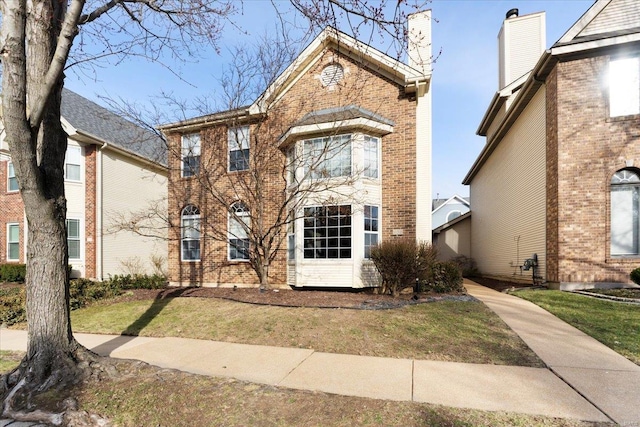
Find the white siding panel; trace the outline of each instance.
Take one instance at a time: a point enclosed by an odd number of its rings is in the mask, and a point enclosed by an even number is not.
[[[353,281],[353,262],[350,260],[335,260],[321,260],[301,261],[297,262],[297,286],[316,287],[358,287]]]
[[[579,35],[580,37],[604,33],[614,31],[618,31],[637,27],[640,20],[640,2],[637,0],[614,0],[593,19]]]
[[[152,172],[131,159],[106,149],[103,153],[103,233],[102,247],[104,276],[119,274],[134,273],[138,265],[141,273],[152,274],[154,270],[151,260],[154,255],[164,258],[166,269],[167,251],[168,246],[165,239],[157,239],[141,236],[128,232],[111,233],[113,226],[120,214],[125,215],[145,209],[151,203],[162,200],[166,209],[167,185],[165,177],[160,174]]]
[[[543,87],[537,93],[471,183],[471,204],[473,208],[471,234],[471,256],[475,258],[482,273],[496,275],[507,275],[520,274],[519,264],[536,252],[541,266],[540,273],[544,276],[546,244],[546,190],[545,186],[546,162],[545,96]],[[525,276],[532,273],[524,272]]]

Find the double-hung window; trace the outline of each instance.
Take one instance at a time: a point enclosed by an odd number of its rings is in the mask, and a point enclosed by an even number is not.
[[[376,246],[378,244],[379,228],[379,208],[375,206],[364,205],[364,236],[365,240],[364,249],[364,258],[370,258],[371,248]]]
[[[304,258],[322,259],[351,258],[352,243],[351,210],[351,205],[337,205],[335,206],[309,207],[304,209]]]
[[[15,175],[15,171],[13,163],[9,162],[7,168],[7,176],[8,178],[7,189],[9,192],[13,192],[18,191],[18,184],[17,179]]]
[[[80,236],[80,220],[76,219],[67,219],[66,222],[67,233],[68,253],[69,259],[74,260],[81,259]]]
[[[351,139],[351,134],[310,139],[303,142],[304,174],[306,178],[316,179],[342,177],[351,175],[352,160]]]
[[[242,202],[237,202],[232,205],[230,214],[229,215],[228,234],[229,242],[229,260],[249,260],[249,246],[248,229],[250,226],[250,213],[248,208]]]
[[[19,228],[19,224],[15,223],[7,224],[7,261],[19,261],[20,256],[19,241],[20,235]]]
[[[228,133],[229,166],[229,172],[249,170],[250,149],[249,126],[237,127],[229,128]]]
[[[378,178],[379,168],[378,154],[379,138],[364,135],[364,176],[370,178]]]
[[[640,57],[632,57],[628,58],[612,59],[609,64],[609,111],[611,117],[623,116],[640,114]]]
[[[81,181],[81,169],[82,159],[81,148],[77,146],[68,146],[66,153],[65,160],[64,172],[65,176],[65,180],[70,181],[74,181],[78,182]]]
[[[181,214],[181,257],[183,261],[200,261],[200,211],[195,205],[187,205],[183,210]]]
[[[289,221],[287,225],[287,251],[289,260],[295,260],[295,254],[296,250],[295,245],[295,216],[292,210],[289,217]]]
[[[188,135],[182,135],[181,148],[182,177],[191,177],[196,175],[199,173],[200,165],[201,145],[200,138],[200,134],[190,134]]]
[[[640,255],[639,235],[640,231],[640,176],[635,170],[623,169],[614,174],[611,183],[611,256],[635,256]]]

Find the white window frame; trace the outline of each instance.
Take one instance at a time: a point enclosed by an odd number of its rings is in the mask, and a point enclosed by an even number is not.
[[[363,158],[364,176],[371,179],[379,179],[380,160],[380,138],[367,135],[364,135],[363,154]]]
[[[199,133],[193,133],[191,134],[186,134],[181,136],[181,157],[180,161],[181,173],[181,177],[186,178],[196,176],[199,174],[201,166],[201,137]],[[187,159],[194,159],[198,162],[193,166],[186,167]]]
[[[294,211],[291,211],[289,217],[289,221],[287,225],[287,259],[290,261],[295,261],[296,257],[296,236],[295,232],[296,230],[296,226],[295,222],[296,220],[295,216]]]
[[[365,205],[363,214],[364,222],[364,259],[370,259],[370,251],[372,247],[377,246],[380,242],[380,207],[377,205]]]
[[[19,190],[17,179],[15,175],[15,169],[12,162],[7,162],[7,192],[18,192]],[[15,182],[15,189],[13,189],[11,185],[12,181]]]
[[[248,234],[248,230],[240,223],[244,223],[246,227],[250,227],[251,221],[249,208],[243,202],[236,202],[231,206],[231,210],[228,214],[228,260],[236,262],[248,262],[250,259],[250,240]],[[238,247],[238,243],[243,242],[246,249],[245,256],[238,256],[242,253],[242,249]]]
[[[640,173],[634,170],[623,169],[614,174],[610,187],[611,206],[610,215],[610,253],[612,257],[620,258],[629,257],[636,257],[640,256]],[[630,250],[622,250],[626,243]],[[624,199],[625,193],[627,197],[626,204]],[[617,240],[619,235],[621,240]]]
[[[248,125],[244,126],[229,127],[228,131],[228,172],[238,172],[245,171],[250,169],[250,127]],[[238,167],[239,162],[238,158],[243,160],[243,167]],[[233,160],[232,162],[232,156],[241,156]],[[232,164],[236,165],[232,169]]]
[[[186,262],[199,262],[202,256],[201,221],[201,214],[199,209],[196,205],[188,204],[181,210],[180,221],[181,230],[180,249],[180,253],[181,261]],[[185,258],[185,253],[184,242],[194,242],[198,242],[198,258]],[[188,225],[184,224],[188,221]]]
[[[640,114],[640,57],[624,57],[609,60],[609,113],[610,117],[619,117]]]
[[[303,227],[303,258],[306,260],[322,260],[353,259],[354,250],[353,221],[353,210],[351,205],[346,204],[344,205],[318,206],[308,206],[304,208]],[[330,215],[329,209],[338,211],[336,215]],[[348,211],[348,214],[342,214],[343,209]],[[348,224],[341,218],[348,218]],[[345,244],[347,239],[349,242],[348,246]],[[334,253],[338,256],[329,256]],[[348,235],[345,229],[349,230]],[[318,208],[320,211],[318,216]]]
[[[353,172],[353,153],[354,135],[350,134],[344,134],[340,135],[307,139],[302,141],[304,172],[305,179],[328,179],[346,177],[351,176]]]
[[[74,258],[72,257],[69,249],[68,250],[69,261],[77,261],[83,259],[82,236],[82,220],[78,218],[67,218],[65,222],[67,233],[67,240],[68,248],[70,247],[68,242],[74,241],[78,241],[78,257]],[[78,226],[78,235],[73,237],[70,236],[69,231],[69,221],[77,222]]]
[[[7,250],[6,255],[7,261],[13,262],[20,261],[20,227],[19,223],[7,223],[6,229],[7,235],[6,233],[7,239]],[[14,226],[17,230],[18,235],[17,237],[17,241],[11,241],[11,230]],[[17,245],[17,258],[11,258],[11,245]]]
[[[82,182],[82,147],[78,146],[68,145],[65,157],[64,176],[65,181],[72,182]],[[78,168],[78,178],[70,178],[69,175],[70,166],[74,166]]]

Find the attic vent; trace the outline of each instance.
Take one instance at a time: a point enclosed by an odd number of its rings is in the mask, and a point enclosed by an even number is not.
[[[343,79],[344,75],[344,69],[340,64],[336,63],[331,63],[324,68],[321,73],[321,82],[324,87],[330,87],[335,85]]]

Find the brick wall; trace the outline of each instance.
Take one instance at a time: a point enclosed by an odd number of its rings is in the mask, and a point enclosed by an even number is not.
[[[557,281],[562,283],[579,282],[629,282],[629,272],[637,266],[639,260],[614,258],[610,257],[610,182],[614,173],[630,164],[640,168],[640,124],[638,116],[610,119],[608,113],[606,85],[604,81],[608,65],[608,55],[562,62],[557,65],[557,90],[556,97],[557,123],[557,246]],[[551,233],[556,225],[550,220],[549,226]],[[550,141],[549,149],[554,149],[555,141]]]
[[[97,177],[96,164],[96,147],[91,145],[84,146],[85,174],[85,263],[85,270],[84,277],[91,278],[96,278],[96,241],[98,237],[96,229],[96,181]]]
[[[275,103],[264,119],[251,125],[251,150],[256,150],[262,143],[264,151],[258,158],[268,166],[262,180],[262,197],[248,197],[264,204],[264,212],[273,211],[282,204],[285,185],[283,171],[285,157],[276,146],[281,135],[295,122],[309,112],[328,108],[355,105],[365,108],[395,122],[394,132],[382,138],[381,178],[382,186],[382,239],[390,238],[393,229],[403,229],[405,237],[415,238],[416,223],[415,216],[415,98],[405,94],[403,88],[374,70],[362,67],[358,60],[350,59],[332,50],[327,50],[288,90],[282,99]],[[170,144],[169,214],[173,228],[169,251],[169,263],[170,281],[183,284],[193,283],[257,285],[259,279],[247,263],[227,262],[227,244],[224,238],[227,226],[227,214],[206,187],[212,184],[229,204],[235,200],[241,200],[248,189],[239,184],[238,174],[248,174],[252,172],[227,173],[227,125],[223,124],[201,130],[201,162],[210,180],[204,187],[194,178],[180,178],[180,135],[176,133],[168,136]],[[206,221],[205,228],[211,234],[222,232],[222,238],[202,238],[201,243],[201,262],[180,262],[180,210],[189,203],[197,205]],[[323,68],[336,59],[344,67],[345,76],[338,85],[331,88],[323,86],[319,77]],[[272,267],[271,284],[286,284],[286,239]],[[337,129],[334,133],[345,133]]]
[[[557,68],[554,68],[546,80],[546,263],[546,280],[549,282],[558,282],[558,203],[559,199],[558,194],[558,138],[557,83]]]

